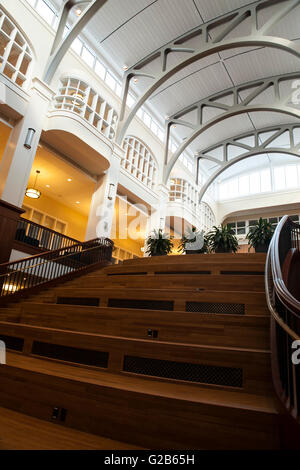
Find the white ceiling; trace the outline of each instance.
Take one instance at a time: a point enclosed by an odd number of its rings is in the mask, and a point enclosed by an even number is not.
[[[199,25],[239,8],[255,2],[244,0],[108,0],[86,27],[84,33],[93,45],[121,76],[124,63],[130,67],[158,48]],[[276,49],[261,47],[246,47],[227,50],[197,61],[174,75],[153,94],[148,102],[164,123],[165,115],[170,115],[195,102],[210,95],[231,87],[269,76],[300,71],[299,59],[288,53]],[[194,141],[189,147],[192,152],[206,148],[221,140],[248,131],[277,124],[295,122],[296,118],[275,113],[255,112],[230,118],[208,130]],[[300,5],[273,27],[270,34],[280,36],[300,43]],[[275,2],[272,6],[259,14],[258,21],[260,25],[281,6]],[[132,89],[139,97],[150,84],[149,79],[140,79]],[[247,34],[251,26],[249,20],[245,20],[229,37]],[[172,132],[180,141],[187,136],[187,130],[178,125]],[[176,64],[180,58],[180,54],[170,54],[168,64]],[[159,65],[158,60],[146,66],[148,71],[155,71]],[[270,93],[266,91],[264,103],[272,101]],[[217,34],[219,26],[210,32],[212,38]],[[62,0],[53,0],[58,4],[62,4]],[[193,38],[191,44],[200,39]]]

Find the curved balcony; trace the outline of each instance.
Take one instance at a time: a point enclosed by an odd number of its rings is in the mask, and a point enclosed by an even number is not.
[[[57,95],[54,98],[51,112],[59,110],[73,113],[80,117],[96,129],[109,140],[114,140],[116,128],[117,125],[118,115],[114,108],[97,93],[91,86],[79,79],[71,77],[67,77],[61,80],[61,86]]]

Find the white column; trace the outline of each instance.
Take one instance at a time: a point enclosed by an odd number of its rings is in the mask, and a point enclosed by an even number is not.
[[[0,166],[0,198],[16,206],[21,207],[23,202],[24,197],[28,181],[40,138],[44,122],[49,105],[54,93],[48,86],[35,77],[32,83],[32,87],[30,91],[31,96],[25,116],[17,123],[12,132],[1,161]],[[26,148],[24,145],[29,128],[35,131],[31,144],[31,148]]]
[[[120,170],[120,158],[116,155],[112,155],[111,159],[111,163],[109,168],[104,175],[100,177],[96,185],[94,194],[92,198],[90,210],[86,235],[86,240],[90,240],[101,237],[105,237],[110,238],[113,219],[116,196]]]

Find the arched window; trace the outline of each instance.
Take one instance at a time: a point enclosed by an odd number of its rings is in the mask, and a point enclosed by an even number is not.
[[[29,46],[25,39],[17,27],[7,16],[0,8],[0,72],[21,87],[25,88],[30,74],[30,69],[33,59],[33,55]]]
[[[126,169],[130,173],[147,186],[152,189],[154,188],[156,179],[157,171],[157,165],[155,159],[150,151],[141,141],[136,138],[131,136],[127,136],[123,142],[123,148],[125,151],[125,155],[121,162],[122,167]]]
[[[115,135],[115,131],[117,123],[118,116],[113,107],[92,88],[85,82],[79,79],[70,77],[67,77],[61,80],[61,86],[59,92],[54,99],[54,109],[59,110],[64,110],[74,112],[82,117],[109,139],[113,139]]]

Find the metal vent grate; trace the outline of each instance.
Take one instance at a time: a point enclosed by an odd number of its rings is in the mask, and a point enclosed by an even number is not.
[[[70,297],[58,297],[57,300],[57,304],[72,305],[94,306],[98,307],[100,302],[100,298],[96,298]]]
[[[6,347],[6,349],[10,350],[19,351],[23,351],[24,343],[24,339],[22,338],[14,337],[0,334],[0,340],[4,342]]]
[[[174,302],[172,301],[155,300],[133,299],[108,299],[108,307],[121,308],[143,309],[158,310],[165,310],[172,311],[174,308]]]
[[[201,302],[186,302],[186,312],[193,312],[221,314],[238,314],[242,315],[245,314],[245,304],[227,303]]]
[[[123,370],[127,372],[149,376],[187,381],[194,382],[242,388],[243,379],[242,368],[236,368],[198,364],[179,362],[132,356],[125,356],[124,361]]]
[[[32,354],[44,357],[75,363],[86,365],[90,365],[104,368],[108,368],[108,363],[109,353],[100,351],[82,349],[71,347],[42,342],[34,341],[32,349]]]

